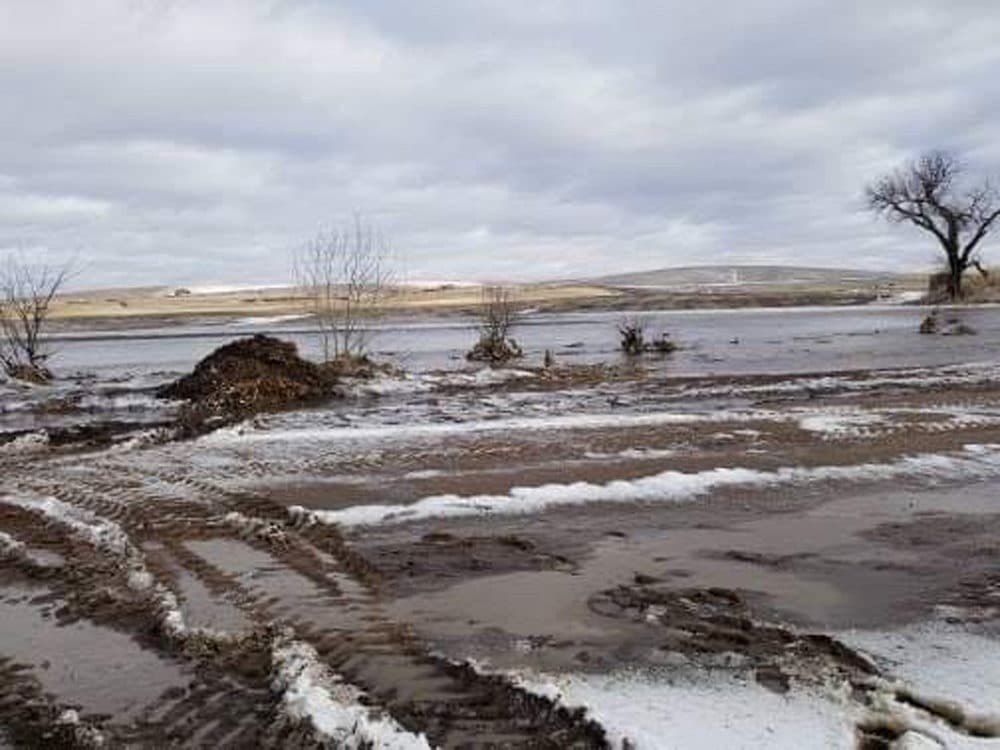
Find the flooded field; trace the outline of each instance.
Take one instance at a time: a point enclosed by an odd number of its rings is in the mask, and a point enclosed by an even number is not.
[[[517,333],[527,358],[507,370],[469,367],[462,356],[474,337],[469,320],[432,318],[385,322],[374,349],[407,372],[343,384],[339,396],[317,407],[258,417],[184,441],[163,436],[179,405],[157,399],[153,391],[235,336],[268,330],[315,354],[315,340],[302,320],[243,320],[170,328],[61,332],[53,369],[73,376],[46,387],[0,386],[0,747],[227,747],[1000,748],[1000,308],[954,312],[977,334],[921,336],[916,330],[925,309],[889,307],[649,313],[650,330],[667,329],[683,348],[671,356],[626,363],[616,352],[618,314],[531,315]],[[555,355],[555,367],[540,368],[545,349]]]

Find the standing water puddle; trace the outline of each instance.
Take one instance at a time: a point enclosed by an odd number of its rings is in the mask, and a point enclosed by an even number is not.
[[[181,566],[167,551],[161,544],[145,544],[143,549],[146,554],[157,559],[169,568],[175,579],[178,590],[181,610],[185,621],[191,628],[235,634],[248,630],[251,624],[247,615],[231,602],[214,594],[200,579]]]
[[[331,593],[269,555],[242,542],[228,539],[186,542],[186,547],[205,561],[231,575],[237,576],[242,587],[261,599],[275,617],[306,623],[324,629],[353,630],[362,625],[358,607],[344,596]],[[330,576],[343,589],[343,577]]]
[[[52,614],[55,605],[37,601],[40,591],[16,588],[6,590],[0,597],[0,622],[4,623],[0,642],[0,655],[21,663],[33,665],[31,672],[39,681],[44,691],[53,695],[59,703],[79,707],[85,715],[110,715],[118,722],[130,721],[155,704],[167,690],[187,687],[189,680],[180,667],[142,648],[126,635],[82,621],[60,625]]]

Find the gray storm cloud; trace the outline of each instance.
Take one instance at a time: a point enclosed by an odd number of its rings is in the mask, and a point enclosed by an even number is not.
[[[201,279],[265,283],[288,275],[288,251],[322,225],[361,209],[390,233],[412,276],[428,278],[567,277],[702,262],[757,262],[893,268],[927,267],[936,252],[921,236],[880,224],[862,211],[861,188],[878,173],[928,147],[952,148],[983,171],[1000,172],[996,70],[1000,64],[1000,8],[993,1],[827,2],[764,0],[713,4],[541,0],[535,3],[442,1],[272,2],[21,2],[0,2],[0,248],[59,257],[76,252],[84,262],[86,284],[188,283]]]

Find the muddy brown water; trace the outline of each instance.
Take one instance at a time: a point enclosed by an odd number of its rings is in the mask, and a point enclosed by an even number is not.
[[[686,596],[742,602],[738,608],[713,614],[711,638],[733,638],[724,623],[750,617],[769,644],[806,632],[804,660],[845,656],[820,636],[848,627],[885,628],[931,620],[943,606],[960,625],[988,631],[997,616],[1000,472],[988,452],[973,454],[965,446],[1000,444],[1000,377],[975,370],[856,374],[832,385],[790,377],[701,379],[696,383],[644,378],[612,384],[539,382],[401,395],[270,417],[199,441],[77,453],[57,448],[0,453],[0,523],[24,548],[0,560],[0,671],[10,679],[0,696],[0,721],[14,745],[37,746],[54,733],[59,712],[75,707],[113,742],[155,747],[157,736],[176,746],[309,747],[317,740],[307,723],[292,725],[272,684],[267,639],[276,627],[311,645],[327,668],[365,693],[368,704],[442,747],[601,747],[602,727],[515,687],[506,677],[479,675],[462,661],[478,657],[511,669],[606,671],[626,665],[672,665],[670,617],[657,600],[683,607]],[[556,505],[523,514],[497,504],[495,512],[358,526],[327,526],[289,515],[288,505],[333,512],[372,503],[408,506],[434,495],[518,497],[512,488],[622,486],[665,471],[682,480],[725,467],[768,472],[791,468],[903,464],[916,454],[949,471],[900,470],[899,474],[709,487],[701,494]],[[155,596],[129,586],[129,567],[140,562],[176,600],[188,628],[250,638],[211,646],[165,635]],[[78,515],[49,515],[2,502],[2,497],[53,498]],[[118,526],[128,543],[115,552],[88,536],[87,519]],[[609,609],[613,591],[628,591],[646,610]],[[787,679],[767,673],[775,687],[787,687]],[[342,419],[355,407],[364,420]],[[683,621],[697,631],[698,612]]]
[[[0,619],[3,623],[3,656],[18,663],[31,666],[31,674],[37,678],[45,692],[54,696],[60,704],[77,709],[85,716],[111,717],[116,722],[127,723],[159,704],[167,692],[185,689],[193,677],[179,663],[154,655],[124,634],[83,621],[60,623],[55,611],[56,607],[41,590],[7,588],[0,600]]]
[[[630,652],[630,637],[640,642],[649,639],[591,611],[588,603],[593,594],[625,582],[644,580],[654,587],[728,588],[743,591],[756,602],[759,615],[812,629],[886,628],[921,619],[962,581],[997,570],[994,554],[983,554],[995,548],[1000,521],[996,500],[1000,493],[1000,481],[927,491],[865,493],[810,503],[804,510],[767,514],[701,528],[696,525],[654,531],[647,528],[601,539],[569,570],[539,570],[496,575],[459,583],[444,589],[398,598],[388,609],[397,619],[415,623],[421,635],[439,644],[460,643],[473,631],[481,642],[495,641],[498,631],[516,639],[560,643],[560,652],[548,668],[565,668],[562,658],[584,648],[606,665],[616,661],[614,654]],[[595,511],[590,519],[575,513],[574,525],[607,525],[612,515]],[[967,519],[961,539],[949,532],[948,521]],[[481,655],[503,663],[511,654],[483,648]],[[914,525],[926,525],[926,535],[914,540],[907,533]]]

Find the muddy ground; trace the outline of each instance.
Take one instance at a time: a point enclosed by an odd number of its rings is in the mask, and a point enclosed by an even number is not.
[[[660,681],[740,679],[788,703],[807,695],[844,726],[839,742],[788,742],[779,722],[771,744],[727,743],[725,692],[705,726],[705,746],[990,747],[1000,744],[1000,705],[986,671],[972,696],[952,694],[944,681],[929,692],[908,663],[866,646],[875,636],[934,626],[996,646],[1000,623],[1000,370],[985,366],[814,375],[680,378],[623,370],[598,379],[593,371],[527,372],[510,378],[407,381],[380,396],[264,417],[184,442],[145,440],[144,420],[101,445],[21,435],[0,447],[0,745],[35,747],[649,747],[623,728],[605,704],[536,688],[547,679],[651,673]],[[671,720],[662,717],[663,747],[699,746],[671,734]],[[980,653],[981,665],[997,663],[999,649]]]

